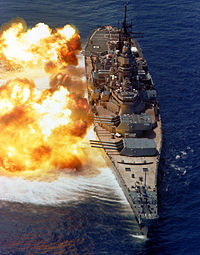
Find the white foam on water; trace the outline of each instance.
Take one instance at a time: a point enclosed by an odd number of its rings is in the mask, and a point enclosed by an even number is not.
[[[186,158],[187,154],[188,153],[184,151],[180,151],[180,154],[177,154],[175,158],[178,159],[179,159],[182,158],[180,159]]]
[[[183,151],[181,151],[182,156],[183,155],[187,155],[187,152]]]
[[[141,240],[146,241],[148,240],[147,236],[143,235],[138,235],[140,234],[136,235],[138,234],[130,234],[131,237],[136,238]]]
[[[114,176],[109,168],[102,168],[100,174],[95,177],[89,178],[79,176],[61,175],[58,179],[51,182],[38,181],[34,181],[26,180],[21,177],[10,177],[0,176],[0,200],[5,201],[37,204],[44,205],[58,205],[63,203],[67,203],[73,201],[81,201],[88,197],[94,197],[116,201],[119,201],[126,204],[127,202]],[[114,191],[117,196],[113,198],[109,197],[109,193]]]
[[[170,164],[170,165],[173,169],[177,171],[184,172],[185,171],[185,167],[179,167],[179,166],[174,164]]]

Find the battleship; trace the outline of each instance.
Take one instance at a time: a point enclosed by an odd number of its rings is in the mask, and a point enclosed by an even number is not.
[[[128,24],[126,20],[127,10],[125,5],[124,16],[122,26],[118,26],[107,25],[96,28],[87,39],[84,51],[85,63],[85,69],[88,92],[88,100],[93,117],[94,129],[98,139],[89,141],[93,148],[101,148],[107,160],[110,164],[114,174],[128,201],[134,213],[141,232],[144,236],[148,235],[149,227],[153,225],[158,218],[157,181],[158,168],[162,143],[162,133],[158,99],[156,90],[145,59],[137,39],[140,34],[132,31],[132,25]]]

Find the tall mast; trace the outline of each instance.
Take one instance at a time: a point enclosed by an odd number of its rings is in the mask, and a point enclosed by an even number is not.
[[[125,5],[124,8],[124,18],[123,25],[124,33],[127,34],[127,30],[126,19],[127,5]]]

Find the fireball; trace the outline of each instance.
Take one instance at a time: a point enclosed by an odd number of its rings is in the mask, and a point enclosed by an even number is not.
[[[54,65],[59,65],[66,66],[70,64],[78,65],[78,61],[76,55],[77,52],[81,49],[80,38],[75,28],[69,25],[67,25],[62,28],[57,29],[53,30],[47,25],[43,23],[39,23],[33,28],[27,30],[27,26],[24,20],[19,19],[6,26],[2,27],[0,35],[0,54],[1,58],[8,62],[12,67],[23,67],[30,66],[32,67],[41,64],[45,65],[50,61],[54,63]]]
[[[0,103],[2,111],[0,113],[0,126],[1,130],[0,137],[0,141],[2,145],[0,149],[0,167],[9,171],[19,171],[41,169],[61,169],[65,168],[74,169],[80,169],[81,163],[77,151],[79,151],[78,144],[81,140],[81,138],[86,131],[89,123],[81,119],[73,121],[71,117],[73,112],[69,109],[71,104],[76,104],[76,102],[71,102],[75,99],[69,97],[69,92],[62,86],[55,91],[45,90],[40,91],[35,88],[34,83],[27,80],[18,79],[9,82],[0,88]],[[88,110],[84,111],[87,115]]]
[[[86,135],[91,125],[91,118],[89,109],[86,98],[82,98],[83,92],[80,93],[85,87],[81,78],[79,69],[70,68],[71,65],[76,66],[78,62],[77,54],[81,48],[80,41],[80,37],[74,27],[67,25],[62,28],[58,28],[53,30],[46,25],[42,23],[37,24],[34,28],[28,30],[24,20],[17,20],[3,27],[0,34],[0,57],[11,69],[8,76],[14,78],[9,80],[0,87],[0,141],[1,145],[0,150],[0,171],[1,175],[7,175],[11,176],[15,175],[31,178],[31,176],[46,176],[51,174],[56,171],[74,173],[84,171],[93,165],[97,165],[98,158],[90,148]],[[32,71],[37,70],[40,66],[46,73],[50,82],[48,89],[37,90],[35,83],[31,78]],[[21,74],[12,70],[20,66],[21,73],[29,75],[25,78],[15,78]],[[42,77],[41,81],[45,81]]]

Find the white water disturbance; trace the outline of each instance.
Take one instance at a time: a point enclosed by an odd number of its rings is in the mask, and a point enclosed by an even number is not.
[[[113,192],[117,195],[111,198],[113,201],[117,201],[127,203],[121,190],[118,185],[118,184],[109,168],[102,168],[99,175],[95,177],[89,178],[84,177],[80,176],[73,177],[62,175],[56,180],[51,182],[38,181],[34,181],[26,180],[20,177],[10,177],[0,176],[0,200],[5,201],[37,204],[44,205],[57,205],[74,201],[81,201],[89,197],[95,197],[99,199],[106,200],[111,200],[109,196],[109,192]]]
[[[142,241],[146,241],[149,240],[145,235],[135,234],[130,234],[131,237],[139,239]]]

